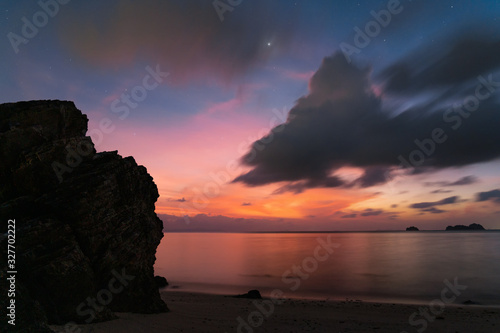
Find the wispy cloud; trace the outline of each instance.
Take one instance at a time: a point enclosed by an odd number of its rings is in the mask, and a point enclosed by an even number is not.
[[[500,189],[496,189],[494,190],[493,190],[485,192],[481,192],[477,193],[477,197],[476,201],[480,202],[485,201],[491,200],[497,203],[500,203]]]
[[[433,186],[441,187],[462,186],[478,183],[478,181],[479,181],[477,177],[472,175],[468,175],[470,176],[465,176],[457,180],[452,182],[448,181],[428,182],[424,182],[424,186],[435,187]],[[435,192],[438,193],[440,192]]]
[[[436,194],[444,194],[454,192],[451,190],[438,189],[433,191],[432,191],[429,193]]]
[[[432,202],[423,202],[411,204],[409,207],[415,209],[421,209],[423,210],[431,208],[437,206],[448,205],[453,204],[458,202],[459,197],[457,196],[453,196],[438,201]]]
[[[377,216],[383,213],[383,210],[377,210],[369,208],[368,209],[364,209],[366,210],[362,213],[361,212],[361,216],[365,217],[370,216]]]

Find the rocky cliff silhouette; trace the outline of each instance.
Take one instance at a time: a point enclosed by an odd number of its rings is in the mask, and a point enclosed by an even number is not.
[[[9,331],[24,328],[26,332],[40,332],[49,331],[45,323],[64,324],[70,322],[87,323],[113,318],[113,311],[126,312],[153,313],[169,310],[161,299],[153,277],[153,267],[156,249],[162,237],[162,223],[155,213],[154,205],[159,195],[157,188],[145,167],[137,165],[132,157],[123,158],[115,152],[96,153],[90,137],[86,137],[88,119],[72,102],[51,100],[0,104],[0,214],[2,230],[1,243],[2,296],[0,305],[4,310],[7,306],[6,272],[14,270],[7,266],[7,220],[15,220],[16,280],[16,327],[8,327]]]

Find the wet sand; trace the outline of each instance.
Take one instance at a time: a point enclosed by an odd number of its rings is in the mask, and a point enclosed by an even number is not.
[[[163,291],[161,295],[168,305],[171,311],[167,313],[150,315],[126,313],[117,313],[119,319],[111,321],[86,325],[80,325],[78,330],[65,331],[63,326],[51,326],[56,332],[93,333],[116,332],[130,333],[135,332],[219,332],[316,332],[343,333],[388,332],[395,333],[407,332],[466,333],[500,333],[500,308],[465,305],[447,305],[440,314],[438,308],[434,308],[436,315],[431,312],[428,305],[410,305],[353,301],[283,300],[274,299],[254,300],[228,297],[227,296],[190,293],[177,291]],[[420,315],[418,311],[426,309],[426,314]],[[410,323],[410,317],[415,313],[412,318],[413,327]]]

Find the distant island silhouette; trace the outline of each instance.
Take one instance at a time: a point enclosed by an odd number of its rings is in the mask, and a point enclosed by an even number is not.
[[[414,226],[409,226],[411,227],[407,227],[406,230],[407,231],[419,231],[419,230],[418,228]]]
[[[462,225],[448,226],[446,229],[446,231],[454,231],[471,230],[485,230],[485,229],[482,225],[474,223],[468,226]]]

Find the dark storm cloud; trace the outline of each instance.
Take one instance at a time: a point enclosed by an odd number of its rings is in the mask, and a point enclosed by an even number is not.
[[[386,183],[389,177],[388,169],[384,167],[377,166],[373,167],[367,167],[363,175],[354,182],[354,184],[358,184],[359,186],[364,188]]]
[[[493,190],[485,192],[481,192],[477,193],[477,200],[478,202],[491,200],[497,203],[500,203],[500,189],[496,189],[494,190]]]
[[[155,0],[143,1],[117,1],[107,4],[97,16],[94,12],[83,13],[77,8],[72,13],[70,7],[65,17],[65,28],[60,31],[63,46],[67,47],[77,59],[81,59],[93,66],[112,69],[126,68],[139,61],[161,64],[163,69],[171,73],[171,80],[182,82],[203,77],[229,79],[246,72],[255,65],[264,63],[271,53],[281,52],[285,50],[293,35],[294,25],[290,25],[288,20],[296,17],[293,7],[287,9],[287,15],[280,15],[285,9],[272,2],[260,2],[246,1],[224,14],[224,20],[221,21],[211,1]],[[266,45],[272,40],[272,49]],[[96,11],[95,6],[91,6],[91,11]]]
[[[452,196],[454,197],[450,197],[440,200],[441,201],[429,202],[413,203],[415,204],[410,205],[410,208],[419,209],[427,209],[432,207],[446,205],[453,204],[457,202],[459,198],[458,196]]]
[[[304,181],[293,182],[283,186],[275,190],[272,194],[281,194],[287,192],[292,192],[296,194],[302,193],[304,191],[309,188],[316,188],[320,187],[329,188],[344,186],[349,186],[339,178],[334,176],[332,177],[327,177],[319,179],[311,179]]]
[[[356,214],[347,214],[349,215],[344,215],[340,217],[342,218],[354,218],[358,215]]]
[[[447,106],[430,112],[429,105],[438,105],[444,101],[435,96],[433,101],[426,101],[394,116],[392,110],[382,109],[381,98],[374,94],[370,78],[371,68],[359,68],[353,64],[348,64],[342,54],[338,53],[324,59],[320,67],[310,80],[310,93],[299,99],[290,111],[286,123],[275,128],[267,135],[254,143],[248,153],[240,161],[253,169],[233,180],[251,186],[256,186],[279,182],[289,182],[274,192],[279,194],[287,191],[300,193],[309,188],[326,187],[368,187],[385,183],[391,179],[391,171],[401,165],[406,167],[401,158],[407,160],[416,150],[424,159],[412,170],[412,174],[424,173],[443,168],[460,166],[488,161],[500,157],[500,118],[499,105],[492,96],[500,86],[500,78],[490,77],[492,85],[484,88],[479,81],[470,85],[469,90],[473,94],[478,85],[482,94],[490,93],[489,98],[482,101],[473,113],[462,113]],[[342,167],[360,167],[365,173],[355,181],[348,182],[335,172]],[[467,177],[450,186],[471,184],[476,178]],[[426,59],[430,63],[434,63],[434,59]]]
[[[458,41],[448,50],[432,59],[426,58],[427,61],[418,61],[417,57],[425,56],[435,53],[436,45],[429,45],[428,49],[422,50],[413,55],[408,59],[392,65],[383,72],[381,77],[386,80],[385,90],[389,92],[406,93],[412,93],[421,90],[443,87],[447,88],[456,84],[460,84],[475,78],[479,75],[488,73],[500,67],[500,41],[494,41],[483,39],[474,39],[471,37],[466,37]]]
[[[424,186],[431,186],[444,187],[457,186],[461,186],[473,184],[478,182],[478,178],[472,175],[471,175],[460,178],[456,181],[452,182],[443,181],[435,182],[424,182]]]

